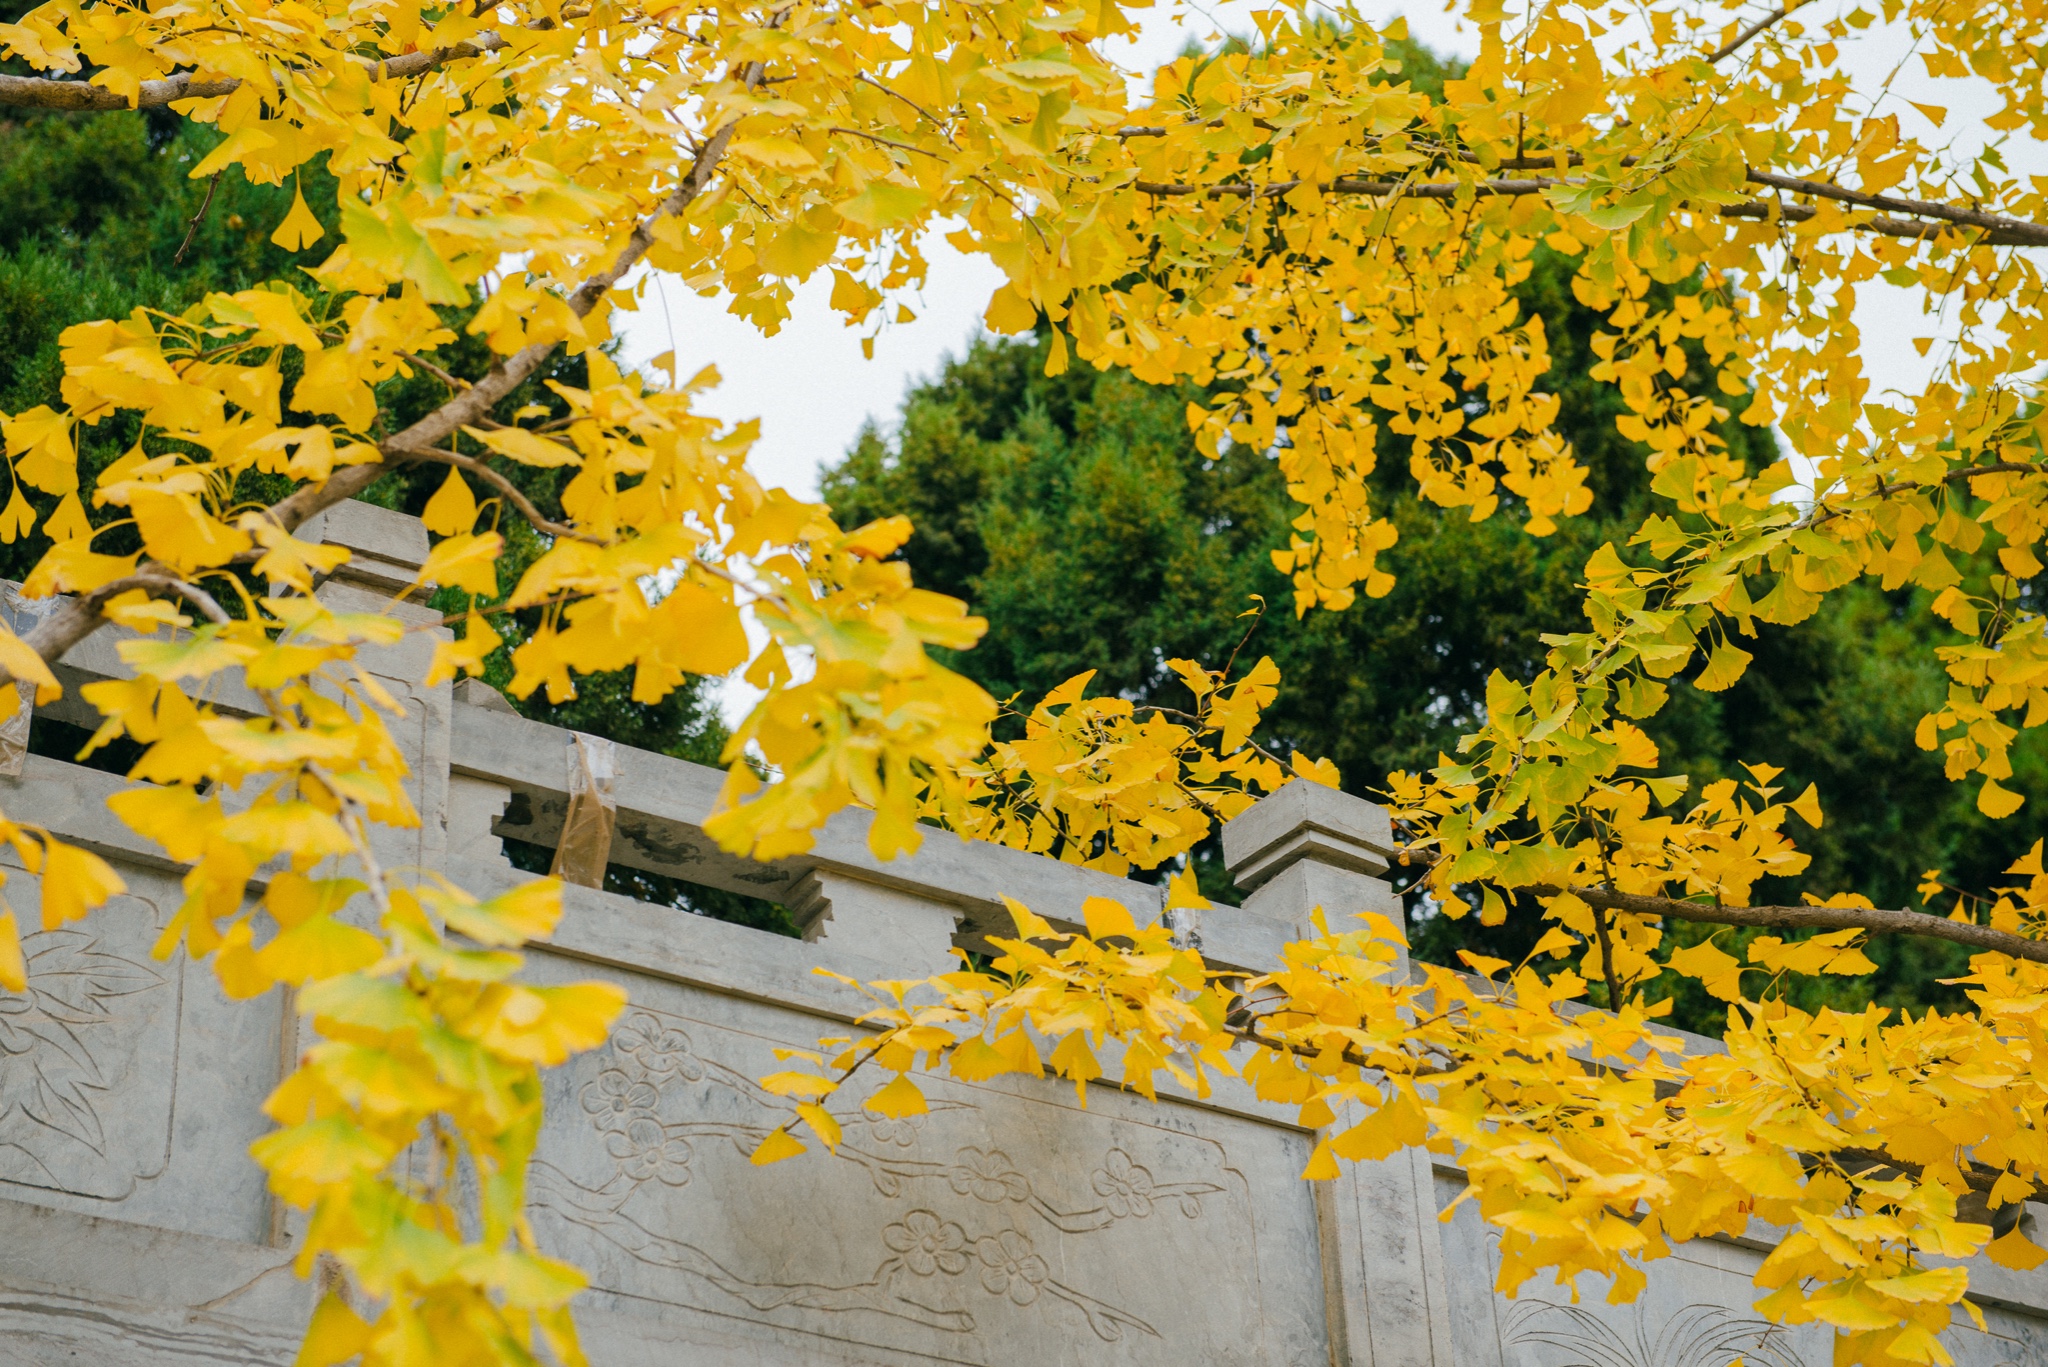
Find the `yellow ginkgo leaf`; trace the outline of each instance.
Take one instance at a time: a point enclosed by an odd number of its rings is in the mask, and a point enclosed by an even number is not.
[[[417,577],[423,582],[458,588],[477,595],[492,597],[497,594],[496,560],[503,553],[504,539],[496,532],[452,535],[434,546]]]
[[[329,1292],[317,1305],[292,1367],[335,1367],[363,1353],[370,1345],[372,1331],[370,1326],[339,1293]]]
[[[575,450],[540,434],[516,427],[488,429],[464,428],[465,433],[495,452],[522,464],[543,468],[550,468],[581,464],[583,459]]]
[[[52,540],[63,541],[92,537],[93,529],[75,490],[64,495],[44,523],[44,531]]]
[[[80,919],[112,897],[126,891],[126,884],[110,865],[96,855],[77,847],[50,838],[47,842],[42,878],[42,922],[47,931]]]
[[[1713,649],[1706,667],[1695,680],[1695,686],[1709,692],[1725,691],[1742,677],[1754,656],[1724,640]]]
[[[1720,949],[1709,940],[1674,951],[1669,958],[1669,966],[1677,972],[1699,980],[1711,995],[1726,1001],[1736,1001],[1741,999],[1741,962]]]
[[[803,1153],[807,1151],[805,1144],[787,1133],[786,1128],[778,1127],[765,1137],[750,1155],[750,1163],[755,1166],[766,1166]]]
[[[36,697],[39,704],[46,703],[61,695],[61,686],[41,656],[9,628],[0,622],[0,664],[14,680],[36,685]]]
[[[462,472],[451,466],[447,476],[422,513],[422,521],[429,531],[449,537],[472,533],[477,517],[477,503]]]
[[[0,912],[0,990],[18,993],[26,991],[27,971],[15,917],[11,911]]]
[[[22,494],[18,479],[4,508],[0,510],[0,542],[10,544],[29,532],[35,521],[34,511]]]
[[[2009,816],[2018,811],[2025,801],[2024,796],[2004,788],[1994,779],[1987,778],[1980,789],[1976,804],[1980,812],[1994,819],[1999,819]]]
[[[835,1151],[842,1137],[842,1130],[838,1121],[821,1106],[814,1102],[799,1102],[796,1106],[797,1115],[811,1127],[828,1149]]]
[[[1331,1144],[1326,1140],[1316,1142],[1306,1167],[1300,1175],[1302,1179],[1313,1181],[1329,1181],[1341,1177],[1341,1169],[1332,1150]]]
[[[913,1115],[927,1114],[929,1108],[925,1095],[906,1075],[900,1075],[862,1102],[865,1109],[888,1118],[899,1119]]]
[[[297,252],[318,241],[324,236],[326,231],[304,201],[302,187],[295,183],[294,199],[290,211],[271,236],[271,242],[288,251]]]
[[[2024,1272],[2032,1271],[2048,1259],[2048,1252],[2027,1238],[2019,1229],[2015,1228],[2004,1235],[1991,1241],[1984,1250],[1991,1260],[2001,1266]]]

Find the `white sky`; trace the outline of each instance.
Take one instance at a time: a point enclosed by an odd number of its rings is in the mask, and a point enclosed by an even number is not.
[[[626,361],[638,364],[673,348],[682,377],[716,363],[723,383],[703,401],[705,411],[732,420],[759,417],[762,431],[751,462],[760,479],[806,498],[816,498],[820,468],[844,456],[867,420],[889,425],[909,384],[936,374],[945,356],[962,352],[1002,274],[983,258],[963,256],[935,235],[924,246],[931,270],[922,295],[908,300],[918,320],[882,331],[870,361],[861,354],[861,333],[828,308],[829,273],[821,272],[796,290],[789,319],[772,339],[725,311],[727,300],[701,298],[671,279],[644,289],[639,312],[622,318]],[[1873,281],[1860,286],[1855,316],[1873,389],[1917,392],[1934,362],[1920,358],[1911,340],[1934,331],[1920,313],[1917,294]],[[1949,136],[1968,146],[1985,137],[1980,121],[1999,104],[1981,81],[1930,80],[1917,60],[1901,68],[1883,112],[1900,114],[1903,132],[1935,147]],[[1252,32],[1250,12],[1260,5],[1239,0],[1182,9],[1162,0],[1159,16],[1145,23],[1134,43],[1111,42],[1109,55],[1144,73],[1175,57],[1191,37],[1205,40],[1218,31]],[[1439,53],[1470,55],[1477,49],[1476,33],[1431,0],[1406,4],[1364,0],[1360,7],[1376,22],[1407,15],[1412,36]],[[1843,49],[1860,89],[1883,80],[1903,49],[1879,28]],[[2048,172],[2048,156],[2038,144],[2008,145],[2005,158],[2015,171]],[[721,708],[734,723],[750,708],[754,692],[735,680],[726,682]],[[1948,118],[1939,133],[1907,103],[1911,100],[1948,107]],[[1815,27],[1832,11],[1855,0],[1820,0],[1808,12]]]

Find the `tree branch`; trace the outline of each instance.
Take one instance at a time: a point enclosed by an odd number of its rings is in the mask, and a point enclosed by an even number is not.
[[[1714,65],[1736,52],[1762,33],[1782,20],[1793,10],[1800,6],[1805,0],[1792,0],[1743,29],[1721,47],[1706,58],[1709,65]]]
[[[0,75],[0,105],[77,112],[97,112],[162,107],[181,100],[211,98],[235,93],[243,83],[240,77],[206,81],[195,79],[196,73],[183,72],[167,78],[143,82],[134,101],[114,90],[87,81]],[[376,60],[360,60],[372,80],[405,79],[436,69],[450,61],[467,59],[506,47],[506,39],[495,33],[483,33],[463,43]]]
[[[1933,237],[1944,230],[1923,218],[1982,230],[1989,245],[2048,246],[2048,226],[1959,206],[1868,194],[1832,184],[1749,170],[1745,175],[1750,182],[1791,192],[1915,216],[1911,218],[1884,216],[1851,224],[1851,228],[1891,236],[1921,239]],[[1542,194],[1554,188],[1577,187],[1578,182],[1555,178],[1499,179],[1471,182],[1433,182],[1415,183],[1339,178],[1325,182],[1296,180],[1264,183],[1230,182],[1209,185],[1132,181],[1139,192],[1159,197],[1276,198],[1308,184],[1325,194],[1369,196],[1382,199],[1454,199],[1468,191],[1478,197],[1514,197]],[[1756,201],[1717,207],[1720,217],[1804,222],[1814,217],[1818,210],[1808,205]],[[1534,163],[1536,158],[1521,158],[1522,163]]]
[[[2048,245],[2048,227],[1967,207],[1862,192],[1826,182],[1780,175],[1751,168],[1746,170],[1746,181],[1788,192],[1921,218],[1928,218],[1975,228],[2014,239],[2014,245]]]
[[[1528,889],[1540,897],[1568,893],[1598,909],[1706,923],[1764,928],[1833,930],[1855,928],[1883,934],[1897,934],[1944,940],[1983,952],[1996,952],[2039,963],[2048,963],[2048,943],[1927,913],[1902,910],[1823,906],[1766,906],[1730,907],[1592,888],[1539,885]]]
[[[384,473],[391,459],[409,457],[438,446],[465,425],[479,425],[492,409],[544,364],[559,342],[534,343],[498,362],[479,380],[455,394],[439,408],[378,445],[387,460],[343,469],[323,484],[303,486],[271,508],[267,515],[288,532],[318,513],[360,493]],[[611,267],[588,277],[568,299],[569,310],[580,318],[588,315],[602,296],[640,261],[653,244],[652,226],[663,217],[683,213],[704,189],[731,136],[734,123],[727,122],[707,142],[674,194],[637,226]]]
[[[210,179],[201,205],[189,221],[187,231],[173,258],[173,265],[180,264],[209,208],[223,172],[217,171]]]

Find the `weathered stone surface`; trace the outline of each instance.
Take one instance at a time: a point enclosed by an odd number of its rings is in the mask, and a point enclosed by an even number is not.
[[[792,889],[788,908],[810,943],[830,943],[868,957],[901,964],[903,976],[923,976],[955,971],[961,964],[951,950],[962,912],[886,885],[821,868],[812,870]]]
[[[1418,1153],[1354,1167],[1329,1184],[1299,1180],[1316,1136],[1228,1079],[1203,1101],[1163,1087],[1158,1105],[1098,1084],[1085,1107],[1053,1080],[932,1081],[930,1115],[891,1123],[860,1110],[861,1084],[835,1104],[847,1142],[762,1171],[746,1158],[786,1110],[754,1082],[782,1065],[773,1052],[845,1033],[872,1001],[819,969],[863,981],[950,969],[950,952],[1011,931],[1004,894],[1067,926],[1091,895],[1118,898],[1147,924],[1162,915],[1161,889],[931,831],[916,855],[877,862],[858,813],[834,819],[805,856],[766,866],[725,855],[702,833],[723,776],[662,755],[619,751],[612,862],[785,902],[810,939],[781,937],[577,886],[552,944],[530,955],[535,980],[614,979],[634,1003],[609,1044],[548,1075],[548,1116],[532,1181],[539,1237],[594,1278],[577,1311],[593,1361],[606,1367],[676,1364],[1242,1364],[1263,1367],[1720,1367],[1738,1352],[1754,1367],[1800,1367],[1826,1359],[1824,1330],[1770,1330],[1753,1313],[1750,1276],[1777,1232],[1693,1244],[1656,1263],[1636,1306],[1607,1307],[1604,1287],[1523,1286],[1514,1301],[1495,1293],[1495,1238],[1469,1203],[1438,1222],[1463,1180]],[[76,927],[29,934],[30,992],[0,995],[0,1366],[201,1367],[289,1363],[313,1297],[288,1266],[298,1224],[273,1204],[246,1149],[265,1124],[257,1107],[298,1048],[298,1025],[282,995],[230,1004],[205,968],[151,958],[150,944],[182,897],[178,871],[104,809],[121,778],[31,754],[18,777],[0,776],[0,803],[113,860],[131,890]],[[566,732],[522,719],[480,684],[421,689],[431,631],[365,657],[365,670],[408,708],[397,724],[423,826],[387,836],[389,862],[431,868],[484,896],[524,880],[503,855],[503,836],[552,844],[567,806]],[[1174,925],[1216,964],[1260,971],[1321,907],[1334,928],[1364,909],[1400,915],[1382,874],[1394,843],[1384,810],[1332,790],[1297,781],[1226,826],[1223,847],[1247,905],[1176,913]],[[2048,1273],[2017,1274],[1976,1259],[1970,1271],[1990,1332],[1959,1325],[1947,1338],[1962,1367],[2033,1367],[2048,1362]],[[339,606],[377,609],[413,578],[427,549],[416,522],[346,504],[315,530],[357,556],[321,593]],[[84,725],[75,685],[122,673],[113,631],[83,642],[59,667],[71,695],[39,714]],[[7,892],[25,927],[37,924],[35,881],[16,876]],[[218,705],[243,710],[254,698],[225,682]]]

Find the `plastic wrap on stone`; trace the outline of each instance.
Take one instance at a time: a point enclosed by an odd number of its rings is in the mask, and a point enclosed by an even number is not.
[[[569,800],[561,836],[551,870],[552,875],[568,882],[594,888],[602,887],[616,824],[614,785],[616,769],[615,746],[611,740],[573,732],[567,752]]]
[[[22,774],[27,753],[35,691],[32,684],[14,683],[20,703],[0,727],[0,775],[16,779]],[[27,636],[62,600],[58,598],[29,599],[22,596],[18,582],[0,580],[0,615],[4,615],[8,627],[19,636]]]

